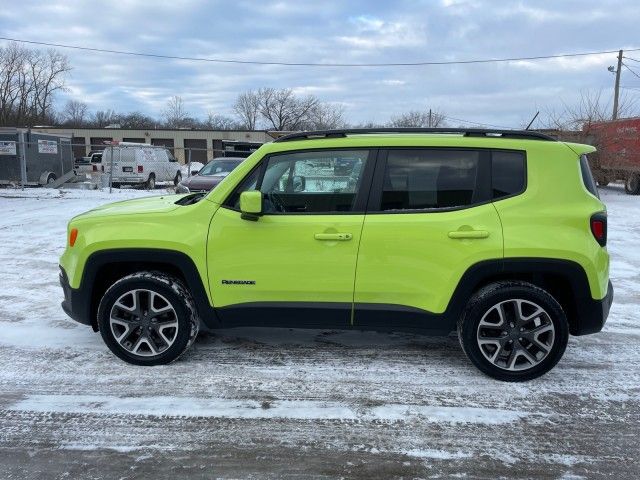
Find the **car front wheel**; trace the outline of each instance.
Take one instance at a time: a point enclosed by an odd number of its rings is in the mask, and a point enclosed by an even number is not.
[[[563,355],[568,341],[568,325],[565,313],[559,303],[546,291],[532,284],[516,281],[504,281],[491,284],[477,291],[470,300],[458,324],[458,334],[463,350],[474,365],[484,373],[496,379],[506,381],[524,381],[536,378],[544,374],[554,367]]]
[[[101,335],[108,348],[117,356],[126,362],[138,365],[157,365],[169,363],[179,358],[193,343],[198,333],[199,323],[193,299],[183,284],[177,278],[158,272],[138,272],[122,278],[109,287],[102,298],[98,308],[98,324]]]

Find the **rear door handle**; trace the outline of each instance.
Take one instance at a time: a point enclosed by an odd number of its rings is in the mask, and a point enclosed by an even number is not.
[[[456,231],[452,231],[448,233],[448,237],[452,239],[480,239],[489,237],[489,232],[485,230],[458,230]]]
[[[352,239],[353,235],[350,233],[317,233],[313,236],[316,240],[335,241],[347,241]]]

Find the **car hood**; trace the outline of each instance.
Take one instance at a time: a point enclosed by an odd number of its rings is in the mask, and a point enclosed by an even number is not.
[[[208,176],[200,175],[196,175],[185,179],[180,183],[185,186],[191,190],[210,190],[219,184],[225,177],[221,175],[212,175]]]
[[[175,203],[186,195],[164,195],[121,201],[107,204],[91,210],[80,215],[79,217],[92,216],[91,217],[136,214],[166,213],[181,207]]]

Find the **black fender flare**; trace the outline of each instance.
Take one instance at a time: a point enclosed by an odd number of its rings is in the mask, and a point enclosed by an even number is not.
[[[104,287],[104,279],[100,279],[100,273],[106,270],[118,271],[118,265],[122,264],[122,276],[137,270],[154,270],[169,266],[171,270],[176,271],[181,276],[194,299],[200,318],[207,328],[215,328],[219,323],[216,313],[210,304],[204,280],[201,277],[192,258],[182,252],[168,249],[140,248],[127,248],[125,249],[111,249],[98,251],[91,254],[86,261],[78,289],[72,289],[73,318],[82,323],[91,325],[96,329],[96,315],[100,292],[96,292],[96,287]]]

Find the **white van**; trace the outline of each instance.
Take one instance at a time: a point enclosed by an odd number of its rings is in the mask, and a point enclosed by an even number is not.
[[[140,143],[121,142],[112,144],[103,151],[102,162],[105,174],[109,175],[113,166],[112,184],[143,184],[149,189],[154,189],[157,182],[172,182],[176,185],[182,180],[180,165],[170,151],[163,147],[152,146],[148,144]]]

